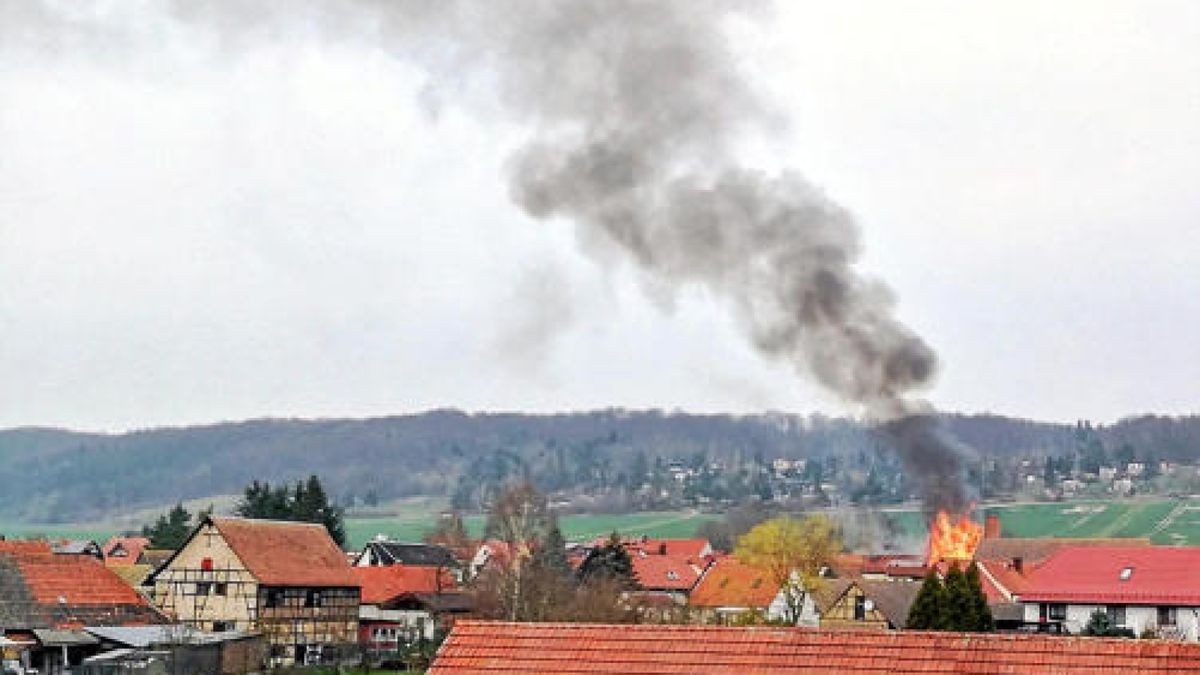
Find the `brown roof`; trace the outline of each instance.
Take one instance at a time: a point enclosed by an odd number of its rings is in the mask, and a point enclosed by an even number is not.
[[[893,631],[835,631],[782,627],[726,627],[683,625],[624,625],[512,623],[459,620],[438,652],[429,675],[450,675],[495,673],[680,674],[749,674],[852,673],[865,674],[906,673],[1056,673],[1060,674],[1193,673],[1200,670],[1200,645],[1171,642],[1070,637],[1029,634],[981,634]]]
[[[147,577],[153,572],[154,568],[148,565],[137,564],[135,565],[123,565],[109,566],[109,569],[128,585],[134,588],[138,588]]]
[[[778,594],[780,585],[773,582],[768,574],[762,570],[742,563],[734,558],[723,558],[714,563],[705,573],[690,595],[688,605],[702,607],[730,607],[767,608]]]
[[[175,551],[170,549],[160,549],[144,548],[137,563],[151,566],[152,568],[156,568],[167,561],[174,555]]]
[[[1147,538],[1104,538],[1082,539],[1058,538],[1001,538],[982,539],[975,553],[975,560],[1011,560],[1019,557],[1026,563],[1035,564],[1044,560],[1063,547],[1096,546],[1149,546],[1153,543]]]
[[[277,586],[318,586],[357,587],[359,584],[344,554],[321,524],[260,520],[210,516],[209,518],[244,565],[261,584]]]
[[[847,589],[855,580],[848,578],[840,578],[836,579],[823,579],[818,581],[815,587],[810,592],[818,612],[823,613],[829,610],[845,593]]]
[[[873,601],[877,610],[884,615],[890,624],[897,628],[904,628],[912,605],[923,583],[914,581],[888,580],[874,580],[860,579],[853,581],[863,592],[866,597]]]

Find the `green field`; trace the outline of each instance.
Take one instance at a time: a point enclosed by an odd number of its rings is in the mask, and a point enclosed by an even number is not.
[[[1010,537],[1058,537],[1079,538],[1102,537],[1147,537],[1158,544],[1200,545],[1200,500],[1148,500],[1093,501],[985,506],[983,510],[1000,516],[1003,535]],[[915,512],[889,512],[888,517],[901,532],[916,537],[924,537],[925,527],[922,516]]]
[[[1013,537],[1148,537],[1158,544],[1200,545],[1200,499],[1187,500],[1133,499],[1127,500],[985,505],[982,509],[1000,516],[1004,536]],[[623,534],[675,538],[691,537],[701,523],[720,516],[687,510],[679,511],[563,516],[560,521],[567,539],[578,541],[606,535],[615,529]],[[382,507],[372,512],[356,514],[346,520],[349,547],[358,548],[379,533],[401,541],[416,541],[435,524],[440,503],[429,500],[415,500]],[[12,538],[46,537],[95,539],[101,541],[123,528],[109,523],[85,523],[68,525],[0,524],[0,533]],[[924,519],[917,511],[887,511],[885,515],[901,533],[922,541],[926,535]],[[470,516],[466,520],[472,536],[482,535],[484,520],[483,516]]]
[[[693,536],[699,524],[718,516],[690,511],[672,512],[648,512],[628,514],[568,515],[559,518],[566,539],[576,541],[607,535],[615,529],[624,534],[668,538],[684,538]],[[356,548],[378,534],[384,534],[396,540],[415,541],[434,526],[436,514],[404,513],[386,516],[348,518],[346,522],[348,540]],[[467,516],[465,520],[471,536],[481,536],[484,526],[484,516]]]

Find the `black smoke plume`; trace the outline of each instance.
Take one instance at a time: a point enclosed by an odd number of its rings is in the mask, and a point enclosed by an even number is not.
[[[760,3],[695,0],[301,0],[290,1],[182,0],[165,4],[167,20],[207,35],[223,56],[270,40],[305,39],[372,43],[428,69],[434,91],[452,97],[470,79],[496,91],[502,111],[528,133],[506,165],[511,198],[531,217],[573,222],[583,249],[619,249],[655,287],[702,286],[736,314],[755,348],[769,358],[786,362],[868,416],[898,451],[929,508],[961,510],[967,506],[960,449],[944,435],[928,405],[915,397],[936,376],[937,356],[923,340],[896,318],[891,290],[855,269],[861,252],[860,233],[852,215],[796,171],[770,174],[741,165],[734,152],[748,133],[770,132],[772,115],[734,59],[726,34],[731,17],[770,14]],[[0,39],[54,41],[46,32],[67,5],[0,0]],[[75,6],[59,24],[63,45],[81,49],[93,41],[120,41],[123,26],[113,20],[89,37],[83,27],[103,17]]]

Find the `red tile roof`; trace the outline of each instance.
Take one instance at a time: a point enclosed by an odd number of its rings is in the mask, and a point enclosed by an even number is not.
[[[244,565],[261,584],[276,586],[313,586],[358,587],[358,582],[343,552],[329,535],[325,527],[319,524],[218,517],[209,518]]]
[[[698,561],[689,556],[675,555],[643,555],[633,552],[631,560],[634,573],[640,588],[651,590],[689,591],[696,585],[707,563],[702,560]]]
[[[1024,591],[1019,594],[1022,601],[1044,601],[1127,604],[1167,604],[1200,606],[1200,547],[1173,547],[1111,546],[1107,547],[1067,547],[1060,549],[1032,573]],[[1131,571],[1127,579],[1121,580],[1122,572],[1125,568]]]
[[[93,605],[119,604],[146,605],[146,600],[116,574],[94,558],[83,556],[66,556],[51,554],[17,554],[15,558],[26,585],[35,601],[42,604]]]
[[[744,564],[733,558],[723,558],[708,569],[689,597],[689,605],[701,607],[730,607],[767,608],[778,594],[779,586],[771,580],[768,574],[759,569]]]
[[[974,560],[1012,560],[1020,557],[1024,563],[1041,563],[1063,547],[1098,547],[1117,546],[1122,547],[1141,546],[1152,546],[1151,540],[1143,538],[1099,538],[1079,539],[1057,538],[1000,538],[984,538],[975,552]]]
[[[93,625],[132,625],[164,622],[163,616],[114,572],[90,556],[58,555],[43,551],[13,552],[10,546],[8,552],[0,551],[0,620],[7,629],[45,628],[82,623]]]
[[[1200,644],[1031,635],[905,632],[822,631],[780,627],[725,627],[673,625],[524,624],[459,620],[440,649],[429,674],[508,673],[678,674],[871,673],[1057,673],[1061,674],[1174,673],[1196,672],[1200,667]]]
[[[372,567],[354,567],[353,573],[362,589],[361,604],[381,604],[406,593],[435,593],[455,588],[453,575],[443,568],[416,566],[392,565]]]
[[[1028,585],[1029,577],[1024,573],[1016,571],[1011,563],[996,561],[979,561],[975,564],[979,567],[981,584],[989,602],[1007,602],[1014,601],[1014,596],[1022,593]],[[1032,570],[1032,565],[1025,570]]]
[[[150,546],[150,540],[145,537],[112,537],[101,547],[105,558],[105,563],[109,565],[132,565],[137,563],[143,550]]]
[[[44,541],[22,540],[0,540],[0,553],[16,553],[20,554],[33,553],[49,554],[53,553],[52,549],[49,543]]]

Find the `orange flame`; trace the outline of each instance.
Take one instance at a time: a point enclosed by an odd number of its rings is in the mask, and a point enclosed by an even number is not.
[[[933,565],[945,561],[967,561],[971,560],[982,537],[984,529],[983,525],[973,522],[966,513],[959,515],[957,523],[952,522],[950,514],[945,511],[939,511],[928,527],[930,531],[927,556],[927,565]]]

